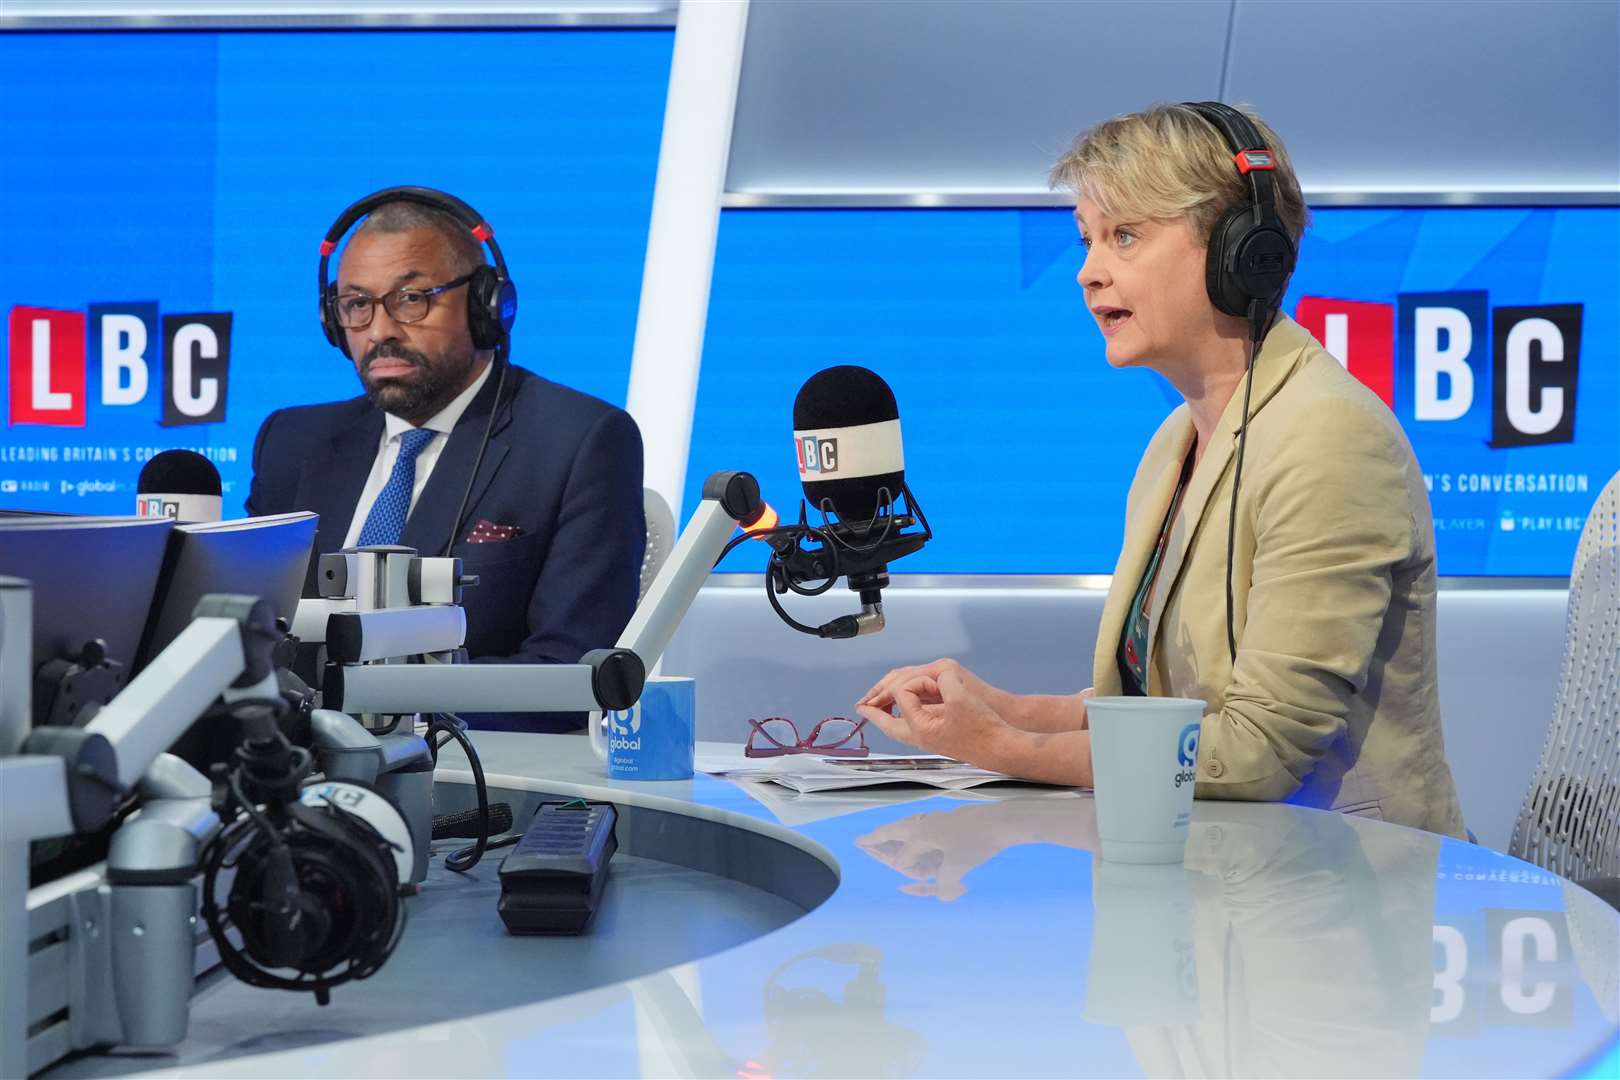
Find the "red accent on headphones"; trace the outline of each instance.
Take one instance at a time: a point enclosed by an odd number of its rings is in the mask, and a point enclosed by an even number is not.
[[[1252,170],[1272,171],[1275,167],[1274,157],[1268,149],[1257,149],[1255,150],[1241,150],[1234,155],[1234,160],[1240,173],[1245,175]]]
[[[472,235],[481,242],[487,242],[494,234],[493,228],[489,226],[487,222],[481,222],[471,230]]]
[[[320,253],[323,257],[328,256],[335,250],[337,245],[335,242],[323,240],[320,246]]]

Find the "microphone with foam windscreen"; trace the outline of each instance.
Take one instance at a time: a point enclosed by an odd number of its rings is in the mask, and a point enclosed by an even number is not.
[[[921,548],[933,535],[906,481],[897,401],[885,380],[866,368],[844,364],[818,372],[805,383],[796,398],[793,417],[795,449],[805,496],[798,523],[756,531],[773,549],[767,567],[767,595],[779,616],[793,628],[822,637],[847,638],[876,632],[885,626],[880,591],[889,584],[887,564]],[[842,576],[860,597],[863,611],[815,627],[800,623],[787,614],[776,597],[788,591],[808,596],[826,592]]]
[[[208,522],[220,520],[222,515],[222,487],[218,470],[204,455],[189,450],[171,449],[155,455],[141,470],[137,487],[137,515],[141,517],[167,517],[180,522]]]
[[[874,372],[858,366],[844,365],[820,371],[806,381],[796,397],[793,416],[795,444],[801,481],[810,506],[854,528],[873,526],[904,489],[904,464],[898,408],[894,394],[886,382]]]

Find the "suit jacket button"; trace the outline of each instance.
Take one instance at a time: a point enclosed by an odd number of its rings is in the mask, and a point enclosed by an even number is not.
[[[1212,758],[1206,762],[1206,770],[1209,775],[1213,777],[1218,777],[1222,775],[1224,768],[1221,762],[1217,759]]]

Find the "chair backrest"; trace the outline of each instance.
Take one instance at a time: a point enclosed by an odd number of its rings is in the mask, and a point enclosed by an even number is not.
[[[641,570],[638,600],[644,597],[669,555],[675,542],[675,524],[673,512],[664,498],[652,488],[644,488],[644,508],[646,531],[646,546]]]
[[[1620,476],[1618,472],[1605,486],[1588,517],[1579,542],[1570,579],[1564,655],[1553,718],[1538,767],[1512,835],[1509,853],[1571,879],[1620,875]]]

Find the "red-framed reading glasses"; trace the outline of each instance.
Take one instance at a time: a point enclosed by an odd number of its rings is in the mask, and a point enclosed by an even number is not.
[[[843,717],[828,717],[817,723],[807,738],[801,738],[794,722],[784,717],[770,717],[763,719],[749,719],[750,731],[744,756],[758,758],[804,753],[812,753],[838,757],[866,757],[870,751],[864,740],[865,719],[853,720]]]

